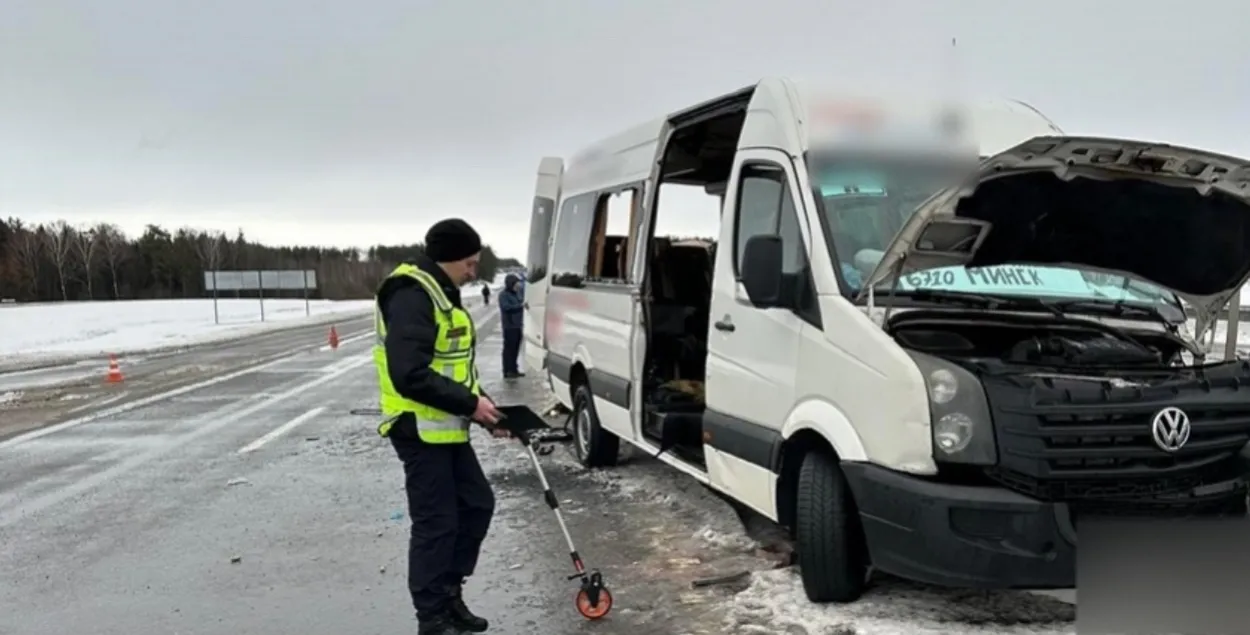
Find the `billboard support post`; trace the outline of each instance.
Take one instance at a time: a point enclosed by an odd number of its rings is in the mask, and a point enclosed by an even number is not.
[[[265,322],[264,298],[263,296],[264,290],[261,271],[256,271],[258,297],[259,299],[261,323]]]
[[[214,320],[215,325],[219,325],[220,321],[218,303],[218,288],[216,282],[216,271],[212,271],[212,281]]]

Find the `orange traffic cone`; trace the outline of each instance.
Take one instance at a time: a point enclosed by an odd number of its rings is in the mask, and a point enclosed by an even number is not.
[[[108,369],[106,377],[106,383],[121,383],[124,381],[124,377],[121,371],[116,356],[110,353]]]
[[[332,325],[330,328],[329,337],[329,346],[331,350],[336,350],[339,346],[339,337],[337,333],[336,327]]]

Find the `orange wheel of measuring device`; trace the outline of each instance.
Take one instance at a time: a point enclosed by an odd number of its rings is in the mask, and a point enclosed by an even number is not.
[[[599,590],[598,605],[592,605],[589,594],[586,590],[580,590],[576,597],[576,604],[578,612],[587,619],[592,620],[597,620],[607,615],[610,611],[613,605],[613,598],[610,592],[606,587]]]

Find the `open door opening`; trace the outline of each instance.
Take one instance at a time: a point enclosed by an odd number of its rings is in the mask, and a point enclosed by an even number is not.
[[[527,259],[527,274],[524,292],[525,308],[523,328],[525,364],[534,372],[540,372],[546,368],[546,351],[545,316],[549,278],[548,274],[551,242],[564,167],[563,159],[555,157],[545,157],[540,162],[533,205],[531,212],[530,232]]]
[[[710,218],[690,219],[706,227],[718,228],[726,184],[730,178],[736,150],[750,98],[749,92],[692,122],[674,121],[674,130],[663,153],[655,201],[647,240],[642,327],[646,338],[643,378],[641,434],[662,450],[698,467],[704,467],[703,444],[704,383],[706,370],[717,231],[704,236],[680,235],[657,235],[657,226],[665,219],[691,213],[692,209],[707,209]],[[701,187],[704,195],[713,197],[714,205],[696,207],[683,200],[664,198],[676,189],[690,190]],[[691,226],[681,221],[677,226]]]

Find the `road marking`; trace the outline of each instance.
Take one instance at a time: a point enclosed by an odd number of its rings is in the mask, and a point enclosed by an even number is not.
[[[124,391],[100,401],[95,402],[82,405],[74,408],[69,411],[71,414],[116,402],[127,396],[130,391]]]
[[[325,405],[308,411],[296,417],[279,427],[266,434],[237,451],[239,455],[246,454],[256,450],[285,433],[321,414],[326,409]]]
[[[274,367],[310,350],[302,346],[297,349],[279,354],[275,358],[222,375],[151,395],[146,397],[101,410],[50,426],[30,431],[0,442],[0,452],[39,438],[103,418],[125,413],[192,392]],[[490,307],[480,307],[479,314],[488,314]],[[480,318],[484,323],[490,320],[473,315],[476,323]],[[373,336],[372,330],[368,330],[361,336]],[[479,325],[480,328],[486,329],[493,325]],[[481,338],[485,339],[495,333],[489,333]],[[338,375],[323,375],[322,379]]]
[[[228,427],[238,425],[258,413],[336,379],[341,375],[372,362],[370,357],[362,356],[333,374],[323,375],[256,403],[231,413],[222,414],[220,410],[206,413],[189,422],[193,431],[170,440],[168,444],[153,449],[43,495],[24,500],[20,498],[15,501],[0,501],[0,527],[10,525],[36,513],[93,489],[114,478],[193,441]]]
[[[39,438],[103,418],[127,412],[225,382],[276,366],[309,350],[301,346],[299,350],[281,354],[277,358],[209,379],[190,384],[105,409],[57,424],[22,434],[0,442],[0,450],[5,450]]]

